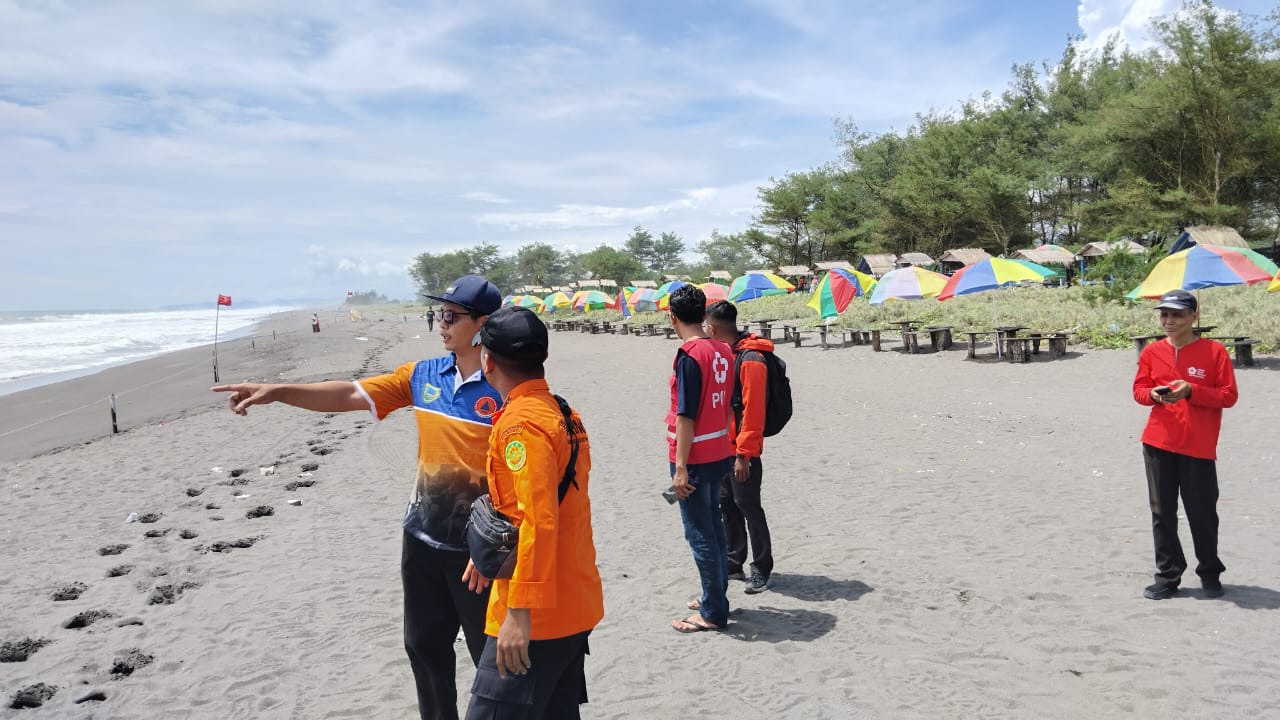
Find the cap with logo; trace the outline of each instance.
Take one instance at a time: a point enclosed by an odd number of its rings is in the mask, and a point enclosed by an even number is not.
[[[1157,309],[1189,310],[1195,312],[1198,308],[1198,301],[1191,293],[1185,290],[1178,289],[1167,292],[1161,296],[1157,305]]]
[[[508,306],[500,309],[489,316],[479,332],[481,343],[492,352],[508,358],[541,362],[546,359],[548,351],[548,333],[545,325],[534,312],[527,308],[518,306]]]
[[[440,295],[425,295],[426,298],[442,302],[449,302],[463,307],[478,315],[490,315],[500,307],[502,302],[501,291],[484,277],[473,275],[467,275],[457,279]]]

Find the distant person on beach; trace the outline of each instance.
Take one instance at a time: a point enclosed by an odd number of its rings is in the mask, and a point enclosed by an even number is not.
[[[773,566],[771,537],[765,513],[761,504],[762,462],[768,382],[768,367],[764,352],[773,353],[774,343],[748,332],[740,332],[737,326],[737,309],[733,303],[721,300],[708,307],[706,327],[711,337],[730,345],[735,355],[735,374],[730,405],[732,409],[731,440],[734,452],[732,481],[724,481],[719,500],[727,538],[728,577],[747,580],[746,593],[755,594],[768,590]],[[752,557],[750,577],[745,576],[744,567],[748,554],[748,538]]]
[[[317,313],[313,313],[311,324],[313,333],[320,333],[320,321]]]
[[[670,381],[670,407],[666,419],[670,468],[673,488],[679,500],[684,531],[698,569],[702,592],[699,600],[688,605],[698,613],[673,622],[673,628],[684,633],[723,629],[729,621],[729,604],[727,599],[728,563],[726,537],[719,504],[722,483],[732,471],[733,449],[729,435],[733,351],[725,343],[708,337],[702,328],[706,310],[705,294],[694,285],[685,285],[672,294],[669,301],[671,323],[683,343],[677,351]]]
[[[305,384],[238,384],[213,387],[213,391],[228,392],[230,409],[243,416],[249,406],[279,402],[319,412],[368,411],[380,420],[397,409],[413,407],[419,435],[416,484],[404,517],[401,566],[404,595],[404,642],[415,677],[421,718],[457,718],[455,639],[461,625],[473,663],[478,663],[484,648],[487,590],[467,587],[472,571],[464,534],[472,502],[486,491],[486,453],[492,417],[501,403],[501,397],[482,375],[478,333],[487,317],[501,306],[500,290],[481,276],[461,277],[433,300],[441,301],[441,336],[447,355],[402,365],[392,373],[351,382],[333,381]]]
[[[587,435],[578,414],[551,394],[543,372],[548,346],[547,328],[534,312],[522,307],[503,307],[488,318],[481,330],[483,373],[506,400],[503,408],[496,414],[488,445],[489,493],[494,508],[519,528],[515,566],[510,578],[493,580],[485,630],[488,636],[475,676],[467,719],[579,718],[579,704],[586,702],[585,657],[588,651],[588,636],[604,615],[601,579],[596,564],[588,489],[591,460]]]
[[[1232,363],[1222,343],[1197,337],[1193,329],[1199,318],[1197,298],[1185,290],[1165,292],[1157,306],[1166,339],[1149,345],[1141,353],[1132,393],[1139,404],[1153,406],[1142,438],[1155,550],[1155,582],[1143,590],[1147,599],[1166,599],[1177,594],[1187,563],[1178,535],[1178,499],[1179,491],[1192,537],[1203,595],[1212,599],[1224,595],[1219,575],[1226,570],[1217,553],[1218,532],[1216,456],[1223,409],[1235,406],[1238,394]]]
[[[429,332],[433,331],[433,327],[435,322],[436,313],[435,313],[434,309],[429,307],[426,313],[426,318],[428,325]]]

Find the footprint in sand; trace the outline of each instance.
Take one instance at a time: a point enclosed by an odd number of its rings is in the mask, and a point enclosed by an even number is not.
[[[139,522],[146,524],[150,524],[158,522],[163,516],[161,513],[147,513],[139,518]]]
[[[172,531],[172,528],[167,528],[163,529],[156,529],[148,530],[145,534],[145,538],[158,538],[168,534],[168,533]]]
[[[334,450],[331,448],[324,446],[314,447],[311,450],[312,454],[320,456],[325,456],[332,453]]]
[[[78,582],[74,582],[70,584],[60,588],[51,593],[51,598],[54,602],[77,600],[87,588],[85,584]]]
[[[38,683],[19,690],[13,695],[9,707],[13,709],[31,709],[40,707],[55,696],[57,691],[56,687],[42,683]]]
[[[305,462],[300,467],[301,472],[313,472],[319,469],[319,463],[311,462]]]
[[[205,507],[206,510],[217,510],[221,509],[220,505],[213,503],[208,503]]]
[[[35,638],[23,638],[15,641],[0,643],[0,663],[9,663],[24,662],[37,651],[50,643],[49,639]]]
[[[129,548],[130,544],[114,544],[99,548],[97,552],[101,556],[112,556],[121,554],[125,550]]]
[[[263,536],[256,536],[230,541],[217,541],[203,548],[198,548],[203,553],[212,552],[223,553],[227,553],[234,549],[244,549],[252,547],[255,543],[262,539]]]
[[[166,605],[173,604],[186,590],[198,588],[200,584],[192,582],[186,582],[179,584],[169,584],[157,586],[152,592],[148,600],[148,604],[153,605]]]
[[[113,614],[108,611],[102,610],[92,610],[80,613],[63,623],[62,627],[66,629],[81,629],[86,628],[100,620],[113,617]]]
[[[119,577],[128,575],[134,569],[135,565],[126,564],[113,567],[107,571],[106,577],[110,578],[113,577]]]
[[[184,529],[179,534],[182,539],[193,539],[198,537],[198,533],[194,531],[188,529]]]
[[[307,479],[305,480],[291,481],[284,486],[285,491],[295,491],[299,488],[308,488],[314,486],[317,481]]]
[[[110,672],[114,680],[130,676],[137,670],[150,664],[154,661],[154,657],[137,649],[126,650],[123,655],[114,659]]]
[[[188,497],[196,497],[200,495],[204,492],[204,488],[189,488],[185,490]]]
[[[102,691],[91,691],[91,692],[74,701],[75,704],[83,704],[89,702],[99,702],[107,700],[107,694]]]
[[[249,510],[246,513],[246,518],[252,519],[274,515],[274,509],[270,506],[262,505]]]

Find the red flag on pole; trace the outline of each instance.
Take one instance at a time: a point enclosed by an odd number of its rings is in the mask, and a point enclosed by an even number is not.
[[[229,296],[219,294],[217,300],[217,305],[222,306],[226,306],[230,307],[232,304],[232,298]]]

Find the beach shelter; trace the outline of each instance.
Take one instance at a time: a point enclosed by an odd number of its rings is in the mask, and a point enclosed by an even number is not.
[[[926,254],[921,252],[907,252],[900,255],[897,259],[896,264],[900,267],[910,266],[927,267],[933,266],[937,263],[933,258]]]
[[[557,291],[546,296],[543,300],[544,306],[547,311],[554,312],[558,309],[571,307],[572,303],[572,299],[567,294],[562,291]]]
[[[947,283],[948,277],[944,275],[913,266],[891,270],[878,280],[871,294],[870,305],[880,305],[889,300],[915,300],[936,297]]]
[[[1032,262],[1042,266],[1049,265],[1060,265],[1069,266],[1075,263],[1075,255],[1070,250],[1054,244],[1044,244],[1039,246],[1014,252],[1011,259],[1020,259]]]
[[[952,275],[938,297],[941,302],[956,296],[996,289],[1005,285],[1025,281],[1042,282],[1045,275],[1013,260],[989,257],[959,270]]]
[[[1194,290],[1209,287],[1244,284],[1254,284],[1270,280],[1272,275],[1255,264],[1248,256],[1237,249],[1202,245],[1197,245],[1170,255],[1160,261],[1142,283],[1127,295],[1131,298],[1157,298],[1172,289]]]
[[[1209,245],[1221,247],[1248,248],[1248,242],[1233,228],[1226,226],[1200,225],[1186,227],[1177,240],[1171,245],[1170,254],[1198,245]]]
[[[610,306],[614,300],[611,297],[598,290],[580,290],[573,295],[572,302],[572,308],[575,310],[591,310],[604,308]]]
[[[522,295],[511,296],[509,304],[514,306],[525,307],[537,312],[541,312],[545,310],[545,305],[542,299],[536,296],[526,294]]]
[[[758,298],[763,296],[785,294],[794,290],[794,286],[789,282],[776,274],[766,271],[751,271],[734,280],[729,289],[728,299],[734,302],[740,302]]]
[[[894,269],[897,261],[896,255],[889,253],[863,255],[855,269],[877,278],[881,277]]]
[[[978,263],[993,256],[979,248],[959,248],[948,250],[941,255],[939,262],[942,270],[948,273],[957,271],[962,268]]]
[[[706,298],[706,305],[709,306],[715,302],[728,299],[728,288],[724,285],[713,282],[707,282],[697,286],[703,291]]]
[[[624,288],[619,291],[613,308],[620,310],[623,319],[629,319],[632,315],[629,302],[628,292],[628,288]]]
[[[658,304],[659,298],[655,288],[637,288],[628,299],[633,311],[638,312],[650,312],[659,310]]]
[[[816,285],[810,299],[806,305],[818,312],[823,319],[834,317],[846,309],[854,297],[869,295],[877,282],[873,276],[855,270],[836,267],[829,270]]]

